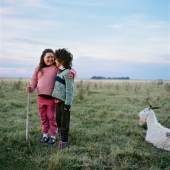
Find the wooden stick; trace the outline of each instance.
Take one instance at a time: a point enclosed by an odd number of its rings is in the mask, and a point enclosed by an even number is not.
[[[29,119],[30,105],[30,94],[28,91],[27,100],[27,106],[26,119],[26,142],[29,142]]]

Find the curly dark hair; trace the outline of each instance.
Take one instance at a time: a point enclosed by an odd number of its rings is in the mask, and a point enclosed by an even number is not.
[[[46,65],[44,62],[44,57],[46,54],[47,53],[53,53],[54,55],[54,51],[51,49],[47,49],[43,50],[43,51],[41,55],[39,64],[38,71],[39,71],[43,70],[41,69],[47,66]]]
[[[63,66],[67,69],[71,69],[72,65],[73,56],[69,51],[64,48],[56,50],[55,51],[55,58],[61,63],[62,63]]]

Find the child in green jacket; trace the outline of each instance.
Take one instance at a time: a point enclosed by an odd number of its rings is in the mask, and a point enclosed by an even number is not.
[[[55,51],[55,59],[56,65],[59,69],[55,79],[55,84],[52,96],[56,98],[56,120],[58,128],[58,130],[60,138],[58,146],[60,150],[68,146],[68,136],[69,132],[70,116],[70,111],[73,99],[74,91],[74,79],[71,79],[67,76],[69,71],[70,71],[72,64],[73,57],[71,53],[65,49],[59,49]]]

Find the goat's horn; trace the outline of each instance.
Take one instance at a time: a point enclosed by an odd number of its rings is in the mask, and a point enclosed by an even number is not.
[[[159,109],[161,107],[149,107],[154,110],[155,109]]]

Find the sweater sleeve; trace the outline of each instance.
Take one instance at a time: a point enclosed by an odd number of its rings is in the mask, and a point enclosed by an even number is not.
[[[68,77],[67,73],[65,76],[64,74],[65,83],[66,87],[65,85],[66,89],[66,94],[65,105],[67,105],[71,107],[73,99],[74,93],[74,79],[72,79],[68,78]]]
[[[30,83],[30,87],[32,88],[33,91],[37,86],[38,82],[38,67],[37,67],[34,72],[31,79]]]

